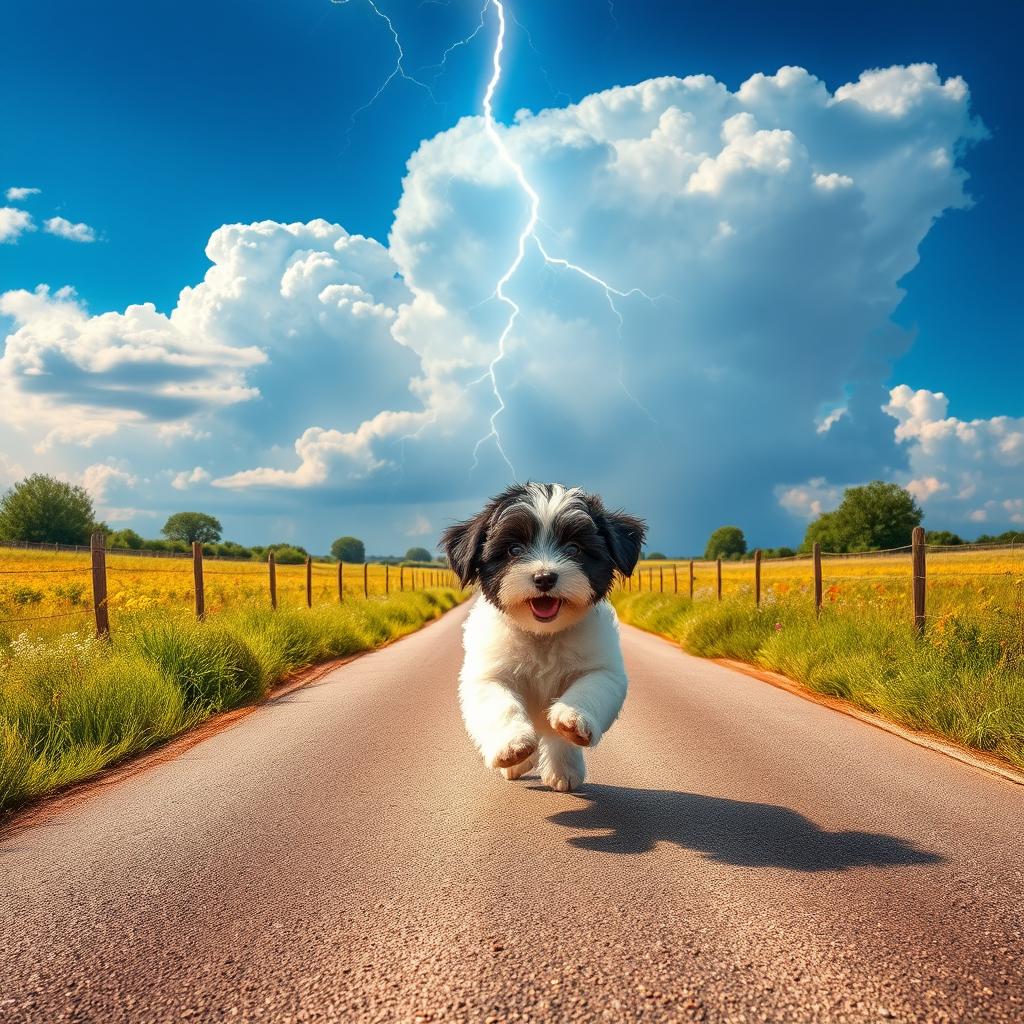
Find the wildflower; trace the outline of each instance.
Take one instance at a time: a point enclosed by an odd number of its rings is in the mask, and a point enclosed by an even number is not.
[[[774,627],[775,631],[781,631],[783,627],[781,622],[775,622]]]

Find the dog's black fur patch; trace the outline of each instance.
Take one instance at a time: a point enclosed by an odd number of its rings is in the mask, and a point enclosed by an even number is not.
[[[530,502],[528,484],[516,484],[489,500],[480,513],[470,519],[446,528],[440,542],[463,586],[479,581],[485,597],[495,604],[503,575],[516,558],[510,551],[517,543],[529,548],[541,526],[535,514],[522,504]],[[572,558],[579,563],[590,582],[595,603],[607,596],[617,571],[624,576],[630,576],[639,558],[646,530],[643,520],[618,510],[607,510],[598,495],[583,494],[578,505],[556,515],[552,530],[559,548],[574,543],[580,550]],[[552,484],[538,485],[549,498],[553,492]]]

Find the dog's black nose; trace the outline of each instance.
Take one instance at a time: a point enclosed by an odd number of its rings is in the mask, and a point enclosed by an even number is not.
[[[557,573],[550,571],[542,571],[534,574],[533,579],[535,584],[540,591],[546,592],[553,588],[557,581],[558,577]]]

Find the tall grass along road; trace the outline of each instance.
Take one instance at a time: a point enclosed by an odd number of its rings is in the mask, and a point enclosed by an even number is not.
[[[87,624],[72,628],[63,620],[0,625],[0,813],[30,798],[90,776],[110,764],[197,725],[218,712],[262,699],[274,684],[308,665],[372,649],[420,627],[466,596],[452,589],[437,589],[313,607],[260,608],[251,604],[224,610],[198,623],[185,607],[164,597],[160,603],[122,609],[110,638],[97,638]]]
[[[269,703],[188,751],[36,818],[15,819],[0,845],[0,1019],[7,1021],[514,1021],[1020,1021],[1024,1015],[1021,847],[1024,812],[1018,787],[677,649],[656,637],[623,627],[631,689],[623,717],[588,760],[590,779],[579,794],[555,795],[530,778],[512,785],[483,769],[460,724],[455,697],[463,608],[428,629],[341,667],[314,684]]]
[[[822,609],[815,613],[810,556],[764,561],[761,567],[761,605],[757,608],[753,590],[754,568],[749,562],[722,564],[722,600],[717,599],[716,564],[695,562],[693,600],[689,596],[689,563],[647,563],[612,597],[622,620],[672,639],[692,654],[741,660],[785,675],[816,691],[847,700],[905,726],[933,733],[997,756],[1024,768],[1024,547],[977,549],[929,547],[927,554],[926,614],[921,630],[915,628],[911,596],[912,570],[909,551],[823,557]]]

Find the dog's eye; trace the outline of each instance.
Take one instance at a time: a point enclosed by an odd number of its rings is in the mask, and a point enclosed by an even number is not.
[[[564,553],[569,557],[575,557],[579,555],[581,550],[578,544],[571,543],[564,546]]]
[[[520,544],[513,544],[509,547],[508,551],[511,556],[517,557],[523,554],[525,550],[524,546]]]

